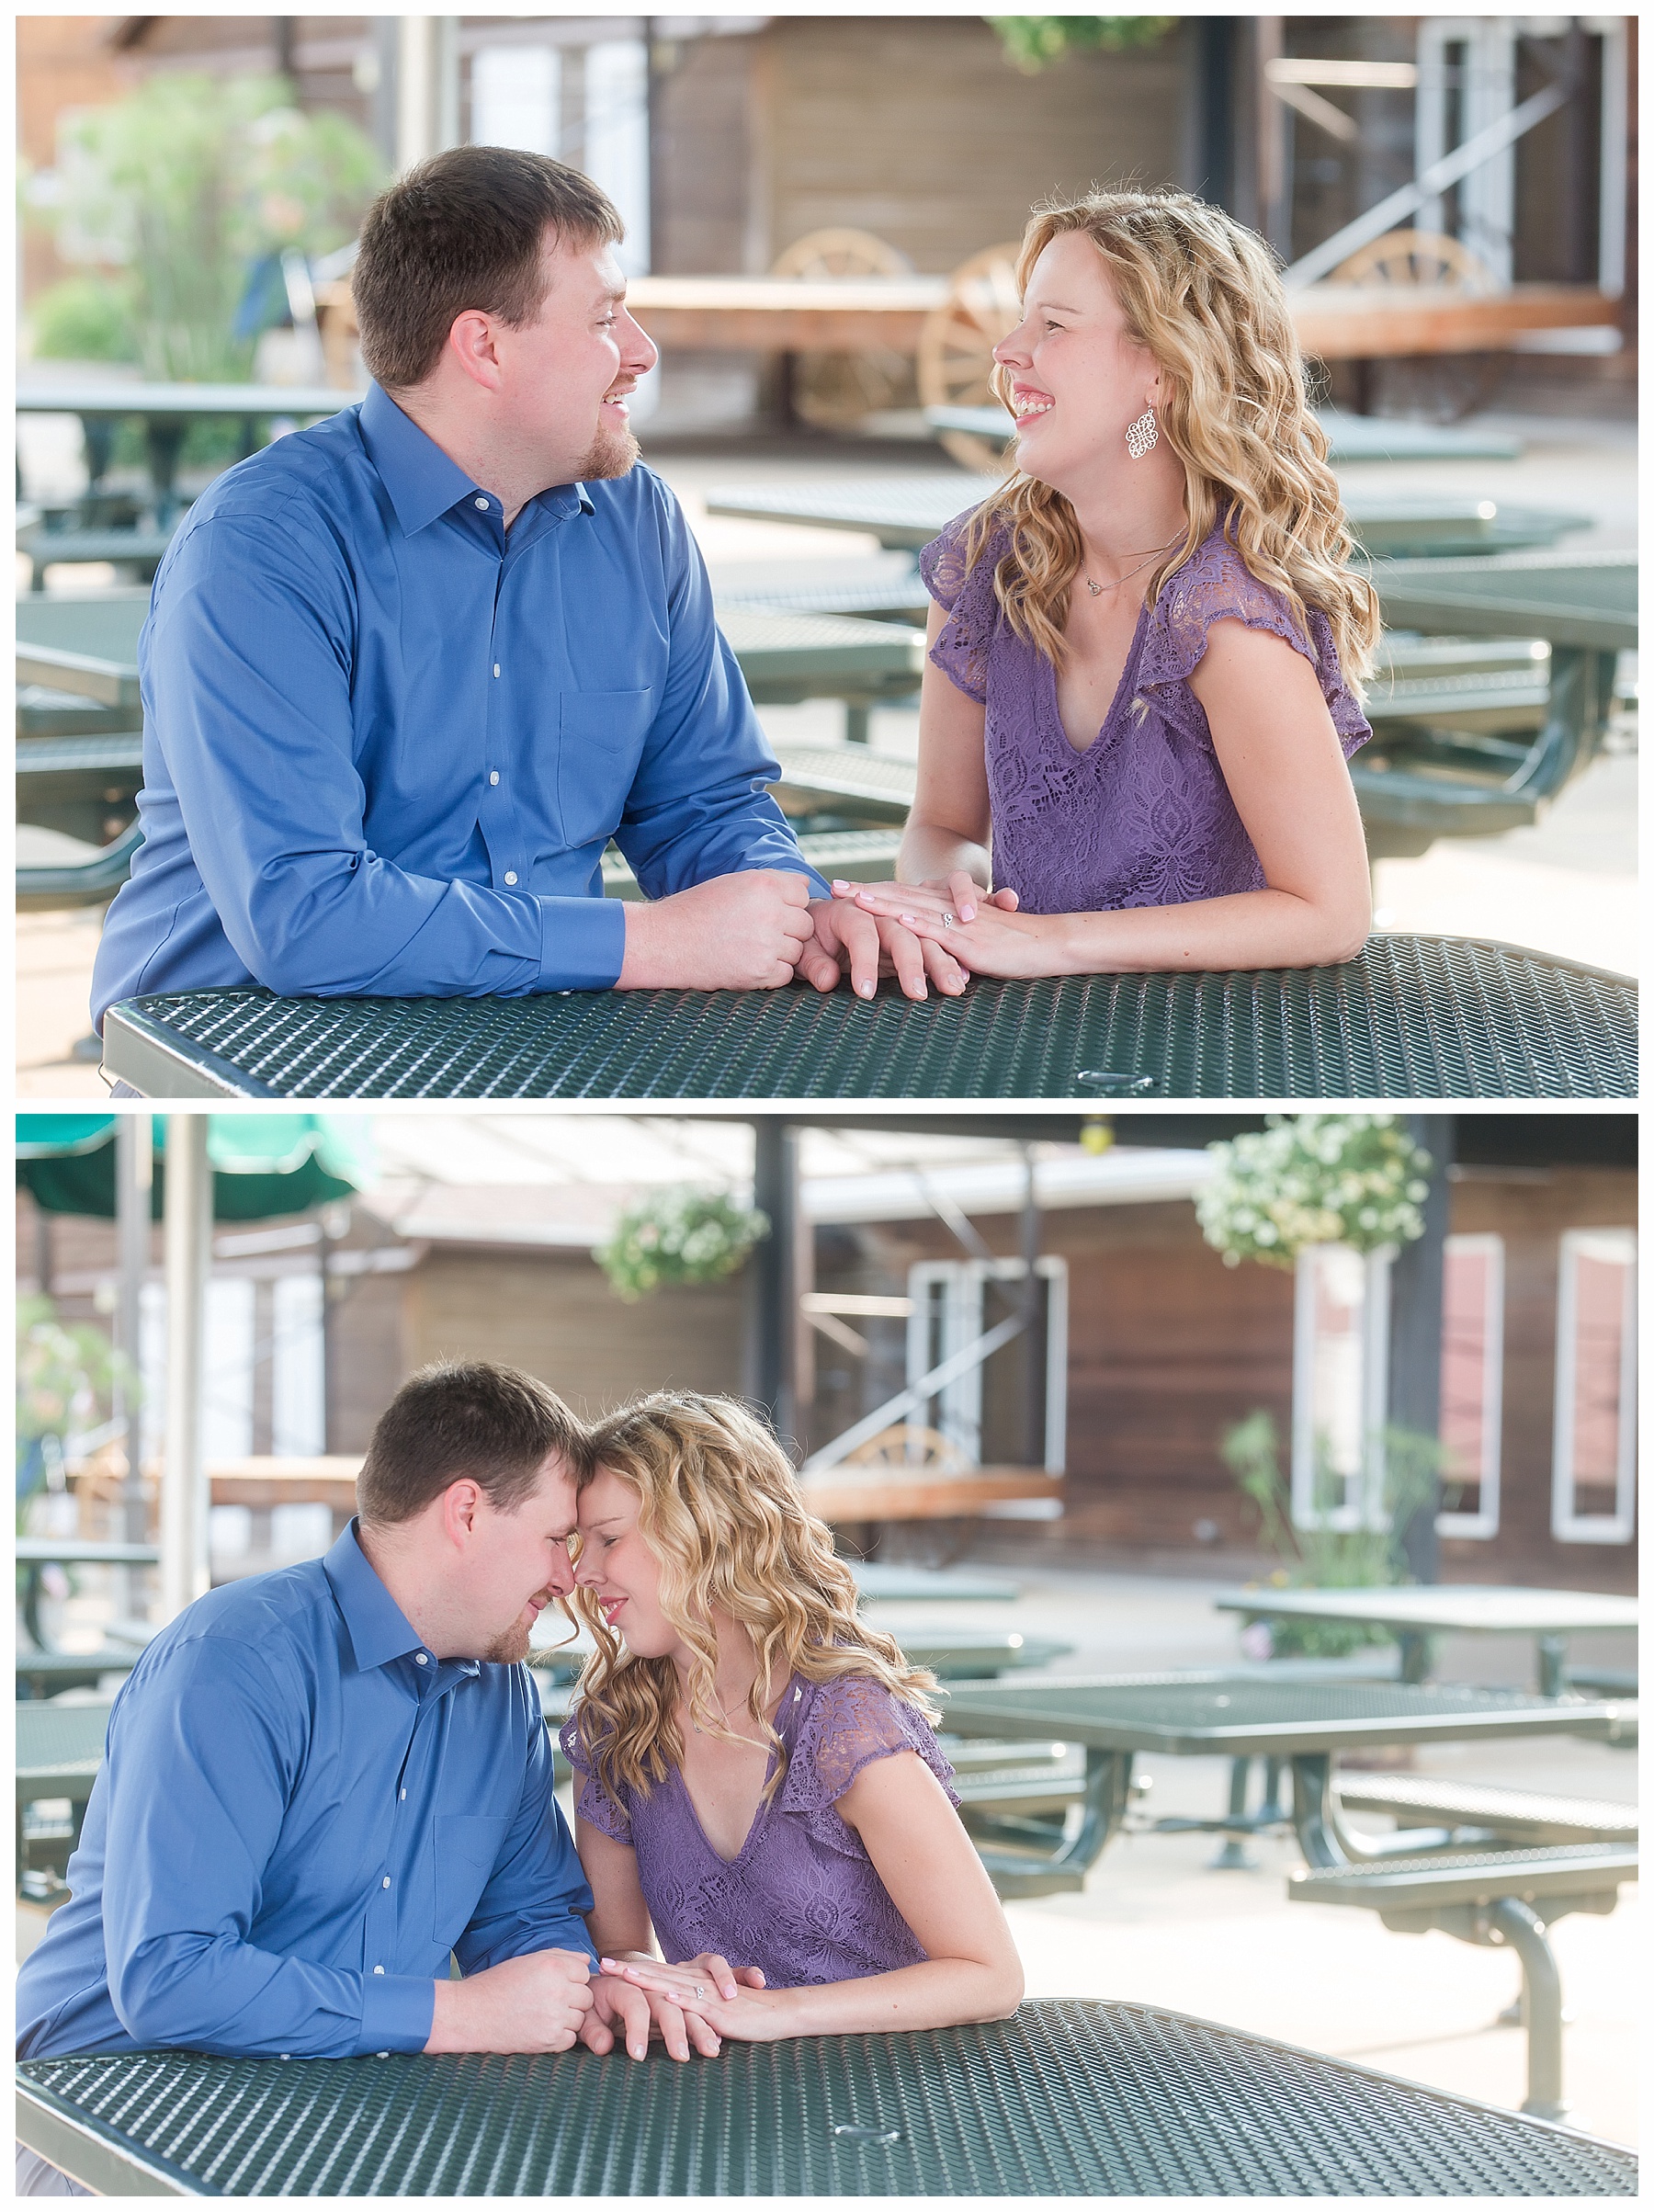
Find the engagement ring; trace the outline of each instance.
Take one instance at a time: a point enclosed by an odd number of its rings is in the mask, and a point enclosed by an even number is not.
[[[705,1989],[703,1985],[695,1985],[694,1994],[698,1998],[704,1998],[706,1993]]]
[[[951,912],[944,912],[941,917],[941,926],[945,929],[954,926],[957,921],[957,916]]]

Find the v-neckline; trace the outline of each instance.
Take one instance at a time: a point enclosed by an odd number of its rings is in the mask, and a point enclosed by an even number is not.
[[[1146,628],[1150,604],[1146,597],[1141,605],[1130,644],[1113,697],[1101,724],[1084,748],[1074,747],[1063,721],[1058,692],[1056,665],[1041,653],[1040,658],[1047,673],[1048,696],[1056,738],[1070,759],[1077,763],[1092,757],[1110,730],[1123,700],[1135,686],[1135,677]]]
[[[709,1854],[724,1867],[735,1867],[744,1858],[774,1802],[765,1795],[776,1767],[776,1753],[772,1747],[765,1767],[758,1799],[740,1848],[733,1857],[725,1857],[708,1835],[681,1765],[673,1770],[697,1831]],[[795,1677],[784,1691],[776,1709],[777,1715],[786,1710],[790,1722],[791,1709],[801,1701]],[[786,1730],[776,1722],[776,1730],[791,1756],[792,1745]]]

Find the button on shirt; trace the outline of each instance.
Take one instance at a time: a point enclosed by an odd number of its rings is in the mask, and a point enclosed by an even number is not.
[[[18,2048],[23,2057],[171,2048],[238,2054],[337,2057],[424,2048],[451,1949],[467,1973],[545,1947],[593,1953],[582,1918],[593,1900],[553,1793],[552,1760],[535,1686],[527,1667],[437,1659],[425,1648],[357,1546],[354,1523],[324,1559],[218,1590],[191,1606],[152,1642],[117,1698],[79,1848],[66,1871],[72,1898],[55,1913],[17,1981]]]
[[[731,652],[717,630],[705,567],[673,494],[651,471],[538,493],[505,529],[500,506],[376,386],[363,403],[266,449],[219,478],[188,512],[159,570],[139,652],[144,714],[142,845],[109,912],[94,970],[94,1015],[137,993],[259,983],[286,994],[477,995],[610,986],[619,975],[626,933],[621,902],[602,898],[601,853],[613,836],[651,899],[725,873],[772,867],[812,876],[766,786],[779,775]]]

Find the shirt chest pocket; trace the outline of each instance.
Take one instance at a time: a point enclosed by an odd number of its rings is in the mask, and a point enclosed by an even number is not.
[[[558,767],[558,803],[564,841],[570,848],[609,838],[621,818],[653,716],[655,697],[653,688],[617,691],[562,691],[560,699],[560,736]]]
[[[434,1821],[434,1935],[450,1947],[459,1940],[487,1885],[507,1833],[509,1815],[437,1815]]]

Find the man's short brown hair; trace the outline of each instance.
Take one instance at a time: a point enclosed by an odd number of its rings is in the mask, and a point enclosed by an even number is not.
[[[470,145],[448,150],[414,167],[381,194],[364,221],[352,276],[363,359],[371,376],[389,391],[418,385],[435,369],[455,319],[469,309],[495,315],[515,327],[535,319],[547,294],[542,252],[547,236],[582,245],[620,241],[624,229],[612,201],[580,171],[544,155],[495,146]]]
[[[569,1408],[539,1380],[519,1371],[484,1362],[444,1362],[419,1370],[401,1388],[375,1428],[357,1485],[358,1512],[364,1524],[402,1523],[420,1513],[455,1481],[468,1477],[479,1484],[497,1510],[515,1511],[530,1493],[549,1454],[560,1454],[573,1475],[584,1458],[586,1430]]]

